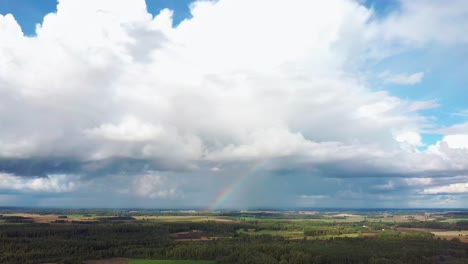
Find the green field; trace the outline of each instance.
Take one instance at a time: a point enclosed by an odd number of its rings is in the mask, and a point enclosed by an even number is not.
[[[212,261],[202,261],[182,260],[143,260],[133,259],[129,261],[129,264],[213,264],[216,262]]]
[[[83,214],[66,214],[67,218],[74,219],[92,219],[96,217],[96,214],[90,214],[90,216],[86,216]]]
[[[307,236],[308,239],[324,239],[341,238],[354,238],[359,237],[362,235],[358,233],[351,233],[349,234],[334,235],[316,236]]]
[[[453,223],[465,221],[468,221],[468,218],[452,218],[450,219],[442,220],[441,222]]]
[[[10,223],[3,220],[0,220],[0,225],[22,225],[25,223]]]

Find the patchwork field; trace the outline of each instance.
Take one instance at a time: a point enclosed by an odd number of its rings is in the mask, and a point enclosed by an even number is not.
[[[185,211],[118,210],[92,209],[68,210],[51,209],[30,211],[10,210],[0,211],[0,253],[0,264],[73,263],[96,264],[170,264],[255,263],[344,263],[351,259],[355,263],[379,263],[374,260],[385,260],[381,263],[468,263],[468,223],[465,219],[468,212],[433,212],[383,211],[317,212],[306,214],[300,212],[266,211],[189,212]],[[203,259],[211,261],[195,261],[195,259]],[[419,262],[414,262],[415,256]]]
[[[468,243],[468,230],[462,230],[458,231],[450,230],[432,229],[424,228],[397,228],[398,231],[405,232],[424,232],[431,233],[436,237],[449,240],[454,238],[458,239],[462,242],[464,243]]]
[[[59,220],[66,221],[66,222],[73,221],[92,221],[96,220],[93,216],[87,217],[86,217],[82,215],[69,215],[47,214],[41,214],[21,213],[13,213],[9,214],[3,214],[4,217],[19,217],[32,220],[33,222],[40,223],[48,223]]]

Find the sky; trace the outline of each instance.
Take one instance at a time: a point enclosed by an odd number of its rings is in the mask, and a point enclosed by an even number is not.
[[[208,210],[270,208],[465,208],[468,201],[468,41],[468,2],[464,0],[443,1],[433,0],[334,0],[320,1],[298,0],[220,0],[214,1],[158,0],[0,0],[0,206],[69,207],[195,208]]]

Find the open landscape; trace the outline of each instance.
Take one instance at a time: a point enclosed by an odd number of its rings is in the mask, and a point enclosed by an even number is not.
[[[0,0],[0,264],[468,264],[468,0]]]
[[[407,210],[399,209],[365,210],[347,210],[339,209],[300,211],[177,211],[122,209],[47,209],[3,208],[0,212],[0,252],[0,263],[57,263],[118,264],[259,263],[466,263],[468,255],[468,210]]]

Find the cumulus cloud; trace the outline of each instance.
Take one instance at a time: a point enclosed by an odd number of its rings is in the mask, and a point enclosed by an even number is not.
[[[155,126],[151,124],[146,124],[136,119],[131,117],[126,117],[121,123],[117,125],[111,124],[103,124],[99,127],[87,130],[85,133],[91,136],[110,140],[119,141],[148,141],[157,139],[163,132],[162,128]]]
[[[468,183],[464,182],[466,183],[456,183],[444,186],[441,186],[424,189],[423,192],[425,194],[453,194],[468,193]]]
[[[153,172],[150,172],[144,175],[136,177],[134,189],[137,195],[147,198],[170,198],[179,195],[177,190],[175,186],[171,186],[166,178]]]
[[[446,142],[449,147],[452,148],[468,149],[468,134],[456,134],[452,135],[448,135],[444,136],[443,141],[444,142]]]
[[[70,191],[74,189],[51,174],[72,172],[91,182],[124,175],[126,179],[114,184],[133,186],[138,196],[159,199],[179,197],[179,186],[155,171],[176,174],[190,182],[206,182],[202,172],[217,174],[211,183],[222,182],[262,161],[275,161],[266,170],[274,176],[284,172],[343,178],[374,175],[398,177],[438,177],[468,169],[467,154],[458,149],[465,141],[448,137],[424,151],[418,151],[416,147],[424,145],[419,132],[431,122],[420,111],[438,106],[432,101],[412,101],[374,90],[361,76],[366,61],[435,42],[446,45],[467,42],[462,35],[443,18],[453,14],[466,24],[463,11],[468,9],[462,0],[443,6],[438,1],[402,1],[402,10],[383,19],[376,19],[373,11],[354,1],[336,0],[317,2],[305,0],[284,1],[244,0],[197,1],[191,5],[192,17],[172,28],[172,12],[166,9],[154,18],[146,11],[145,0],[60,0],[55,13],[48,14],[37,28],[37,36],[26,38],[12,15],[0,16],[0,170],[4,171],[2,188],[18,190],[15,186],[33,189],[32,171],[20,170],[20,163],[32,165],[39,177],[37,191]],[[401,84],[415,84],[422,80],[424,72],[406,75],[385,72],[384,81]],[[438,36],[420,22],[430,21],[446,38]],[[425,12],[414,12],[426,2],[429,6]],[[217,196],[216,190],[207,195]]]
[[[437,130],[434,132],[443,135],[442,139],[436,143],[432,150],[436,152],[441,151],[447,154],[451,153],[451,155],[456,155],[463,159],[463,156],[468,154],[468,123],[463,123],[461,124],[457,124],[452,126]]]
[[[0,173],[0,190],[12,190],[25,192],[29,191],[40,192],[49,192],[54,193],[69,192],[73,191],[76,187],[78,179],[70,180],[70,176],[64,175],[50,175],[44,178],[28,178],[20,177],[10,174],[4,173]]]
[[[412,131],[400,131],[402,132],[395,133],[395,140],[402,143],[406,143],[411,145],[414,146],[423,146],[422,139],[419,133]]]

